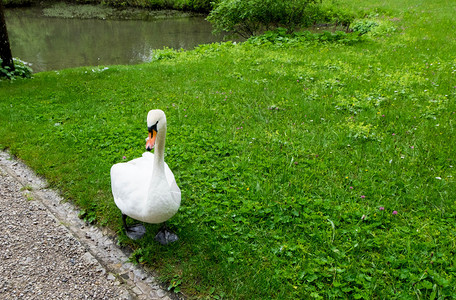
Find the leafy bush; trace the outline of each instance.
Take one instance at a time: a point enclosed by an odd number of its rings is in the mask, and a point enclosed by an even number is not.
[[[352,28],[353,31],[357,32],[362,35],[367,33],[371,31],[376,27],[380,25],[376,22],[377,21],[366,19],[362,19],[364,20],[359,20],[353,23]]]
[[[247,42],[252,44],[259,45],[273,45],[277,47],[286,47],[301,44],[304,42],[334,42],[346,44],[353,44],[362,40],[359,35],[347,33],[342,31],[337,31],[333,33],[328,31],[325,31],[321,33],[313,33],[306,31],[289,33],[288,34],[284,28],[277,28],[276,30],[267,32],[262,35],[249,38]]]
[[[175,58],[178,54],[178,50],[177,52],[176,50],[166,47],[162,49],[156,49],[153,54],[152,61],[156,61],[161,60],[171,59]]]
[[[200,12],[209,12],[212,6],[210,0],[101,0],[101,3],[111,6],[118,7],[139,7],[157,9],[169,9],[186,10]],[[89,1],[93,0],[73,0],[78,2]],[[94,1],[98,2],[100,1],[95,0]]]
[[[0,58],[0,81],[2,77],[3,78],[14,79],[17,77],[28,78],[30,78],[32,73],[32,69],[28,66],[28,63],[16,58],[13,59],[14,63],[15,69],[16,70],[12,71],[8,68],[10,67],[4,67],[6,68],[1,67],[2,61]]]
[[[319,0],[292,0],[288,1],[266,0],[223,0],[215,4],[214,8],[209,15],[208,19],[213,25],[216,32],[232,32],[246,38],[264,31],[280,27],[284,27],[288,32],[292,32],[297,28],[311,25],[315,21],[313,18],[317,9]]]
[[[5,6],[7,7],[24,6],[28,6],[34,4],[32,3],[36,3],[39,1],[32,0],[0,0],[1,1],[2,1]]]
[[[344,27],[345,31],[349,31],[350,25],[354,21],[355,17],[354,13],[338,7],[336,6],[331,6],[329,7],[322,8],[318,11],[318,15],[314,17],[319,23],[326,24],[330,24],[336,26],[340,26]]]
[[[184,9],[188,9],[193,11],[208,12],[212,9],[212,2],[214,1],[208,0],[186,0],[184,5],[183,7]]]

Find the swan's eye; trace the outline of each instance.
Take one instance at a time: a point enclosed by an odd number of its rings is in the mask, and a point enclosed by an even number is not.
[[[153,131],[158,132],[158,127],[157,129],[158,120],[157,123],[149,127],[148,128],[148,132],[152,133]]]

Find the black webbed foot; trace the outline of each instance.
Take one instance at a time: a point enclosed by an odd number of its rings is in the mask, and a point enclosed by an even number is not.
[[[141,224],[136,224],[131,226],[127,226],[126,223],[126,217],[128,217],[124,214],[122,214],[122,218],[123,224],[127,237],[128,237],[133,240],[137,240],[142,238],[145,234],[146,232],[146,228]]]
[[[140,239],[144,236],[146,232],[146,228],[141,224],[137,224],[127,227],[126,228],[126,235],[131,239],[136,240]]]
[[[173,232],[167,228],[166,223],[164,223],[157,234],[156,235],[154,239],[158,242],[163,245],[166,245],[170,243],[174,242],[178,240],[178,236]]]

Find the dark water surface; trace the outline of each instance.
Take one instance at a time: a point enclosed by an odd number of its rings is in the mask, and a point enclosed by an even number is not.
[[[123,64],[133,64],[150,61],[154,49],[162,49],[166,47],[177,49],[191,49],[198,45],[213,42],[221,41],[222,37],[213,35],[211,24],[205,21],[203,17],[169,18],[151,21],[133,20],[68,19],[44,17],[40,8],[6,9],[6,20],[13,56],[31,63],[34,72],[63,69],[72,67]]]

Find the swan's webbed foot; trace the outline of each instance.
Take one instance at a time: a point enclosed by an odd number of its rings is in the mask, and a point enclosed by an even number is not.
[[[145,234],[146,232],[146,228],[141,224],[136,224],[125,228],[126,234],[130,239],[135,240],[141,239]]]
[[[126,223],[126,217],[128,217],[124,214],[122,214],[122,218],[123,224],[127,237],[128,237],[133,240],[137,240],[142,238],[145,234],[146,233],[146,229],[143,224],[136,224],[131,226],[127,226]]]
[[[163,245],[166,245],[170,243],[174,242],[178,240],[178,236],[173,232],[167,228],[166,224],[167,223],[163,224],[159,231],[156,235],[154,239],[158,242]]]

